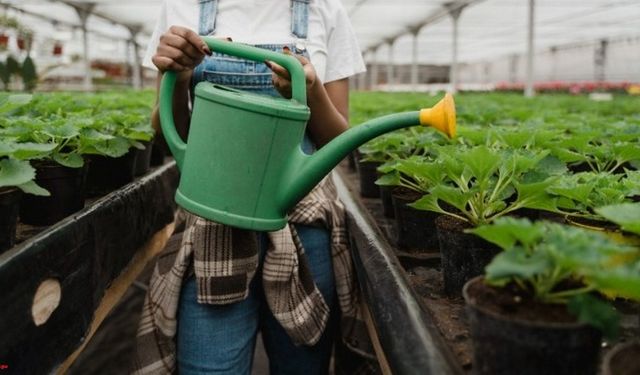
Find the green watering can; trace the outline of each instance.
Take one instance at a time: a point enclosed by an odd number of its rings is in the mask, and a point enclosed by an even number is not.
[[[287,213],[299,201],[350,152],[371,139],[393,130],[421,124],[435,127],[452,138],[455,134],[455,110],[452,97],[448,95],[432,108],[389,115],[371,120],[346,131],[311,155],[306,154],[300,149],[310,111],[306,104],[306,84],[302,65],[295,57],[246,45],[204,37],[211,50],[259,62],[267,60],[274,61],[287,69],[291,76],[292,96],[290,100],[241,91],[207,82],[199,82],[195,88],[195,96],[187,144],[182,141],[175,128],[172,105],[176,76],[174,72],[166,72],[162,79],[159,98],[161,127],[170,149],[181,172],[180,182],[175,196],[177,204],[196,215],[224,224],[250,230],[271,231],[285,227]]]

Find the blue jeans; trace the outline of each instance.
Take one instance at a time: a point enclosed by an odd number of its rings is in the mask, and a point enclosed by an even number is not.
[[[260,329],[262,333],[264,345],[269,359],[270,375],[295,374],[313,375],[327,374],[330,360],[336,321],[334,317],[335,287],[330,248],[330,234],[326,229],[301,225],[295,225],[305,249],[312,275],[315,282],[332,312],[328,325],[318,343],[313,346],[295,346],[284,330],[272,314],[266,302],[262,286],[262,270],[260,266],[250,285],[248,298],[243,301],[228,305],[210,305],[196,303],[197,288],[194,277],[189,278],[182,287],[178,315],[177,354],[179,375],[206,374],[224,374],[235,375],[250,374],[252,365],[256,336]],[[265,251],[267,240],[265,234],[260,234],[260,245],[261,262]]]

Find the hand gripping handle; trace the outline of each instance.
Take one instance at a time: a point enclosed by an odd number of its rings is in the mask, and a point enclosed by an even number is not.
[[[290,73],[292,86],[292,100],[306,105],[306,81],[304,71],[300,62],[293,56],[247,45],[227,41],[210,37],[202,37],[203,41],[214,51],[254,61],[261,62],[268,60],[272,61],[284,67]],[[179,168],[181,168],[186,149],[186,145],[177,133],[173,116],[173,96],[177,75],[172,71],[166,71],[162,77],[159,95],[159,112],[162,131]]]

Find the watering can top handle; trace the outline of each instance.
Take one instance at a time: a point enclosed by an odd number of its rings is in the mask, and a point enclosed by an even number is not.
[[[264,62],[266,59],[272,61],[284,67],[289,73],[291,77],[292,95],[292,99],[298,102],[306,105],[306,80],[302,64],[295,57],[282,53],[275,52],[268,50],[244,44],[231,42],[211,37],[201,37],[212,51],[218,52],[258,62]]]

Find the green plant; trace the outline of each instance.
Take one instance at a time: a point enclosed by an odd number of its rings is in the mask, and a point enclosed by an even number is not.
[[[443,173],[439,165],[433,162],[429,157],[416,155],[405,158],[394,159],[380,166],[378,169],[383,175],[375,181],[376,184],[382,186],[397,186],[401,187],[425,194],[433,185],[434,181],[440,181],[444,178]]]
[[[29,159],[47,154],[52,150],[52,145],[45,145],[29,143],[15,143],[4,140],[0,140],[0,188],[5,187],[17,187],[27,193],[38,195],[46,196],[50,195],[48,191],[39,186],[35,182],[35,170],[29,162]]]
[[[0,119],[0,134],[4,139],[18,143],[33,143],[53,146],[49,153],[40,157],[50,159],[68,167],[79,168],[84,164],[83,155],[94,154],[116,157],[122,156],[132,147],[144,148],[140,142],[150,140],[154,134],[149,119],[150,112],[136,100],[131,101],[136,105],[128,104],[122,109],[115,109],[101,96],[74,96],[69,94],[53,95],[36,94],[32,96],[19,96],[25,100],[0,102],[0,112],[6,115]],[[114,101],[124,103],[124,99]]]
[[[640,235],[640,202],[634,203],[627,203],[605,206],[596,209],[596,212],[605,218],[619,225],[624,230],[635,234]]]
[[[433,211],[454,217],[476,226],[487,223],[521,208],[543,209],[552,211],[556,210],[555,202],[545,190],[552,184],[556,175],[562,173],[565,169],[564,165],[553,158],[549,158],[547,152],[538,150],[513,150],[495,149],[484,146],[477,146],[466,149],[458,147],[448,146],[438,148],[434,166],[421,176],[432,186],[427,194],[410,206],[414,208]],[[444,202],[455,209],[443,208],[439,202]]]
[[[601,233],[544,221],[532,223],[527,219],[518,219],[505,217],[497,220],[491,225],[474,228],[471,232],[501,247],[504,251],[497,255],[486,268],[485,281],[494,287],[502,287],[511,284],[541,303],[566,304],[570,313],[574,314],[578,320],[592,325],[603,331],[609,338],[615,336],[617,329],[617,317],[614,310],[605,302],[603,296],[613,296],[640,300],[640,255],[637,249],[615,242]]]
[[[563,139],[548,142],[546,146],[552,150],[552,153],[565,162],[574,164],[585,163],[591,171],[598,172],[614,172],[619,170],[623,165],[640,160],[640,145],[637,140],[629,141],[618,141],[612,142],[610,138],[602,139],[602,132],[595,131],[585,132],[581,134],[572,135]]]
[[[598,207],[630,201],[630,197],[638,193],[638,186],[620,174],[616,175],[604,172],[599,173],[591,172],[584,172],[580,173],[563,175],[557,178],[546,190],[548,193],[557,198],[558,211],[570,216],[599,220],[603,219],[594,211]],[[637,174],[630,174],[636,178]]]

